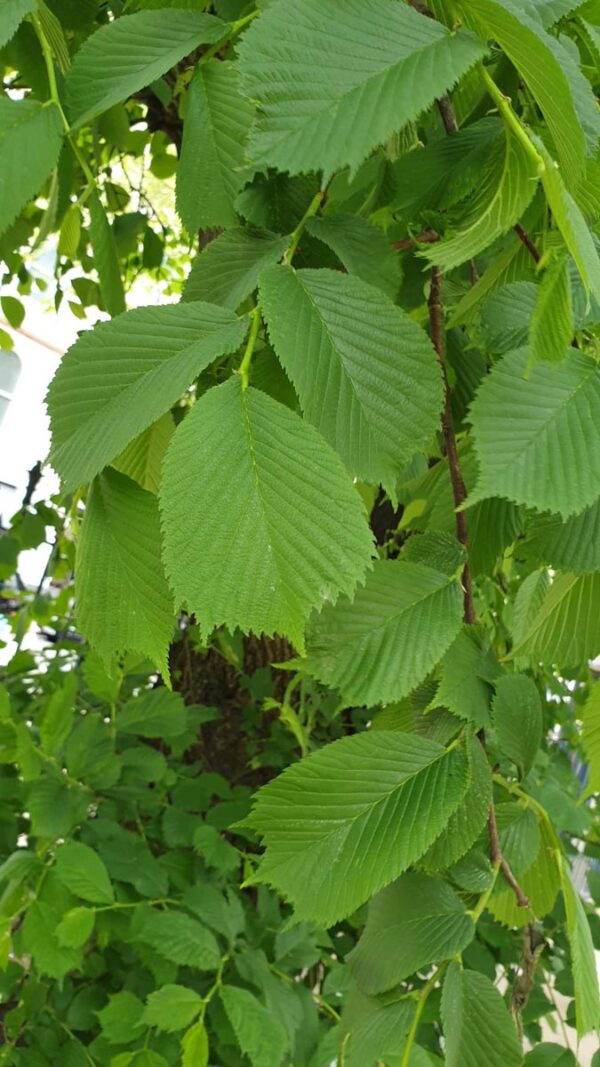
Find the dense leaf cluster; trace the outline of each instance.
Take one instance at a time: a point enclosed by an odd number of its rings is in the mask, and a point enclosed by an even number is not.
[[[51,628],[57,655],[17,652],[8,665],[0,709],[2,836],[3,1047],[0,1063],[122,1067],[373,1067],[564,1067],[579,1062],[568,1046],[567,1021],[581,1038],[599,1030],[598,827],[594,796],[600,784],[600,689],[587,662],[600,654],[600,244],[599,144],[600,6],[596,0],[414,0],[128,0],[6,0],[0,7],[0,52],[6,92],[0,100],[0,251],[18,292],[32,289],[37,247],[56,248],[56,297],[83,318],[91,306],[111,317],[82,334],[64,357],[48,392],[53,464],[63,486],[53,508],[27,500],[0,542],[2,575],[12,575],[20,552],[57,529],[49,574],[67,581],[59,596],[18,592],[10,609],[19,644],[33,622]],[[131,307],[143,278],[162,290],[151,306]],[[558,1046],[543,1041],[558,1010],[565,1037]],[[14,327],[23,311],[12,296],[2,309]]]

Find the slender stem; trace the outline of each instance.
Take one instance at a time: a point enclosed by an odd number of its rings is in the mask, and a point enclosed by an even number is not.
[[[245,27],[249,23],[261,13],[258,9],[249,14],[231,23],[228,31],[219,40],[203,53],[198,62],[199,65],[207,62],[227,44],[237,36]]]
[[[247,389],[249,382],[249,369],[252,357],[258,336],[259,329],[261,321],[261,311],[258,304],[250,311],[251,325],[246,347],[238,373],[240,374],[243,390]]]
[[[476,925],[487,905],[495,886],[500,868],[500,863],[497,859],[493,866],[493,871],[491,883],[481,896],[475,908],[469,913],[472,919],[474,925]]]
[[[317,213],[323,202],[325,195],[325,189],[320,189],[314,196],[305,213],[291,235],[289,244],[282,261],[284,265],[289,265],[295,253],[301,236],[307,221]]]
[[[541,254],[532,240],[527,233],[518,222],[514,227],[515,232],[536,263],[539,263],[541,259]]]
[[[455,519],[457,539],[467,552],[469,547],[468,528],[466,513],[460,509],[467,495],[460,467],[451,407],[451,397],[446,368],[442,300],[442,273],[439,267],[433,267],[428,305],[431,336],[442,372],[445,397],[442,415],[442,429],[452,488],[455,510]],[[470,567],[468,559],[462,573],[462,581],[464,596],[464,621],[470,625],[476,621]]]
[[[430,994],[435,987],[442,976],[448,965],[449,961],[445,961],[434,972],[420,992],[412,1022],[407,1037],[399,1067],[408,1067],[415,1039],[426,1002]]]
[[[496,104],[500,113],[536,166],[538,172],[541,176],[545,169],[545,161],[533,144],[526,130],[517,116],[511,105],[510,99],[504,95],[493,80],[486,68],[481,64],[479,69],[483,80],[490,95]]]
[[[490,856],[493,863],[498,865],[501,872],[505,880],[514,893],[517,903],[519,907],[530,908],[530,901],[520,886],[501,850],[496,820],[495,809],[493,802],[490,806],[488,817],[488,832],[490,848]]]

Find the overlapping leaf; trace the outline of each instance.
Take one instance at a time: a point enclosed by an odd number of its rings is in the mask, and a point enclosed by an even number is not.
[[[252,388],[242,390],[239,380],[232,379],[205,394],[176,431],[164,464],[161,494],[166,568],[178,603],[186,602],[207,635],[219,624],[248,631],[287,634],[298,648],[302,647],[305,621],[310,611],[343,592],[350,595],[370,564],[371,540],[359,497],[336,454],[312,427],[262,392]]]
[[[72,124],[78,126],[156,80],[201,44],[215,43],[227,29],[227,24],[213,16],[193,11],[177,10],[156,10],[123,16],[101,27],[87,39],[77,54],[66,79],[68,109]]]
[[[233,63],[215,60],[198,66],[188,89],[181,154],[177,174],[177,210],[190,236],[203,227],[226,227],[235,224],[234,202],[243,180],[242,166],[247,135],[253,115],[252,104],[239,92],[237,68]]]
[[[600,792],[600,686],[595,684],[582,711],[583,729],[583,743],[588,761],[587,791],[592,794]]]
[[[401,270],[398,256],[394,251],[386,234],[367,220],[358,215],[340,213],[308,219],[306,228],[309,233],[330,247],[350,274],[354,274],[365,282],[378,288],[394,301],[400,285]]]
[[[3,47],[13,36],[24,17],[28,14],[36,9],[36,0],[4,0],[0,12],[0,47]]]
[[[587,916],[580,896],[573,884],[567,859],[562,856],[561,871],[561,878],[567,922],[567,931],[570,943],[572,970],[575,989],[575,1006],[577,1030],[579,1037],[593,1030],[597,1032],[600,1022],[600,997],[594,944]]]
[[[590,507],[563,522],[560,516],[551,514],[533,515],[527,526],[527,539],[524,546],[527,557],[552,566],[557,569],[574,573],[586,573],[600,570],[600,500]]]
[[[600,573],[579,575],[564,574],[557,576],[536,612],[528,619],[514,650],[517,656],[526,655],[531,663],[559,663],[565,666],[575,666],[596,655],[600,644],[600,617],[598,610],[600,591]]]
[[[27,202],[36,196],[58,161],[62,140],[63,128],[58,108],[53,104],[43,105],[35,100],[13,100],[3,95],[0,99],[0,235],[7,229]]]
[[[162,462],[175,428],[174,420],[170,412],[166,413],[134,439],[114,462],[113,466],[134,480],[143,488],[156,494],[160,484]]]
[[[553,263],[545,273],[538,290],[534,312],[531,320],[529,340],[530,348],[530,366],[542,361],[553,362],[561,362],[574,335],[574,322],[570,275],[568,259],[564,256]]]
[[[527,380],[523,379],[528,359],[528,349],[519,349],[503,358],[484,381],[471,408],[475,447],[480,466],[480,475],[470,502],[499,495],[540,510],[558,512],[565,517],[580,512],[600,496],[600,470],[594,460],[596,449],[600,447],[600,369],[593,359],[575,350],[568,350],[562,363],[554,366],[538,363]]]
[[[260,293],[272,343],[283,366],[295,386],[306,418],[315,425],[343,458],[350,472],[372,482],[382,482],[393,489],[400,470],[416,451],[428,443],[438,428],[443,389],[440,371],[432,345],[422,329],[377,290],[354,277],[329,270],[294,270],[284,267],[272,267],[261,276]]]
[[[445,653],[460,628],[462,611],[462,592],[458,581],[425,565],[398,561],[379,561],[351,602],[345,598],[333,606],[326,606],[312,622],[308,632],[306,669],[321,681],[340,690],[348,701],[369,706],[401,699],[421,682]]]
[[[445,1067],[521,1067],[523,1056],[515,1025],[501,994],[488,977],[477,971],[464,970],[454,961],[450,966],[444,982],[441,1010],[446,1047]]]
[[[50,387],[47,399],[52,425],[52,461],[67,488],[72,488],[94,476],[135,438],[169,409],[198,373],[219,355],[235,351],[242,341],[246,327],[232,312],[214,305],[198,302],[186,305],[140,308],[97,326],[78,340],[64,357]]]
[[[91,489],[77,547],[76,587],[77,619],[82,631],[104,660],[109,662],[114,654],[134,650],[151,658],[167,677],[167,649],[174,626],[173,604],[161,564],[159,515],[156,497],[120,473],[109,469],[95,480]]]
[[[490,766],[484,749],[477,738],[471,738],[467,746],[470,771],[470,783],[464,796],[456,810],[450,818],[446,828],[423,857],[422,862],[426,869],[433,871],[446,869],[463,857],[472,846],[486,825],[489,809],[492,799],[492,780]],[[432,716],[429,712],[427,719]]]
[[[252,160],[294,173],[323,169],[327,176],[347,163],[354,169],[374,147],[415,118],[449,88],[482,56],[484,49],[474,36],[464,30],[452,35],[438,23],[393,0],[335,0],[325,5],[319,0],[283,0],[267,9],[246,33],[239,47],[240,67],[247,94],[259,104],[258,121],[248,147]]]
[[[468,784],[467,765],[464,753],[458,746],[449,751],[435,742],[397,731],[360,734],[334,742],[284,771],[276,780],[259,791],[247,823],[262,835],[266,850],[256,877],[271,884],[292,901],[297,916],[328,925],[352,912],[378,890],[390,883],[420,857],[443,829],[463,797]]]
[[[183,296],[184,301],[202,300],[234,309],[256,288],[262,270],[280,259],[286,248],[288,240],[270,232],[249,227],[233,227],[212,241],[207,246],[194,260],[190,274],[185,284]]]
[[[542,706],[538,691],[532,679],[523,674],[504,675],[497,680],[493,707],[493,718],[500,748],[518,767],[522,777],[526,775],[531,767],[541,741],[543,720]]]

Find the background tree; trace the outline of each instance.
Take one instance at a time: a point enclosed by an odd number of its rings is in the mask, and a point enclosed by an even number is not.
[[[598,186],[600,5],[594,0],[435,0],[430,9],[398,0],[118,1],[6,0],[0,6],[0,241],[6,275],[25,296],[36,282],[36,249],[56,247],[54,301],[111,318],[82,333],[63,360],[47,396],[61,496],[38,504],[30,492],[0,543],[4,579],[17,567],[18,554],[55,532],[47,583],[6,597],[17,644],[0,689],[2,1063],[169,1067],[381,1067],[567,1067],[592,1060],[568,1035],[594,1035],[600,1022],[594,943],[598,945],[600,693],[587,662],[600,653],[600,432]],[[22,646],[33,624],[49,639],[36,654]],[[129,309],[151,285],[160,289],[152,305]],[[3,311],[18,326],[23,311],[14,296]],[[541,1040],[558,1021],[558,1045]]]

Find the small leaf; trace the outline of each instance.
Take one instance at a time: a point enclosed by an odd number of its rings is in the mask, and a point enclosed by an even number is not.
[[[492,714],[501,751],[517,765],[521,777],[525,777],[532,766],[542,738],[543,715],[540,697],[536,686],[532,679],[522,674],[501,676],[496,683],[496,691],[493,703]]]
[[[466,1062],[474,1067],[520,1067],[523,1057],[514,1022],[501,995],[489,978],[479,972],[460,969],[460,965],[454,962],[449,967],[443,986],[441,1009],[443,1030],[445,1039],[446,1067],[465,1067]],[[478,1021],[485,1019],[485,1027],[478,1025]]]
[[[348,272],[385,293],[390,299],[395,300],[400,284],[401,270],[398,255],[394,251],[385,233],[360,215],[341,213],[324,217],[314,217],[308,220],[306,227],[308,233],[322,241],[331,248]]]
[[[263,1005],[247,990],[225,984],[220,990],[220,998],[241,1050],[249,1059],[253,1067],[280,1067],[288,1043],[285,1031],[280,1021],[265,1009]]]
[[[43,184],[57,164],[64,132],[58,108],[52,103],[44,105],[33,99],[13,100],[2,94],[0,101],[0,233],[4,233],[25,205],[38,194]]]
[[[213,16],[192,11],[176,10],[159,10],[124,16],[102,26],[87,39],[77,54],[66,79],[67,88],[68,112],[73,126],[78,126],[153,82],[200,45],[216,42],[226,30],[226,25]]]
[[[116,723],[118,732],[124,734],[147,738],[159,738],[169,741],[180,736],[185,732],[187,725],[187,714],[181,695],[161,687],[142,694],[130,701],[118,711]]]
[[[181,1041],[182,1055],[182,1067],[207,1067],[209,1060],[209,1043],[206,1028],[203,1021],[199,1019],[183,1036]]]
[[[490,649],[484,632],[476,626],[465,626],[457,636],[443,658],[440,667],[440,683],[430,707],[446,707],[454,714],[470,722],[479,729],[490,725],[489,711],[492,694],[491,683],[500,669]]]
[[[238,307],[256,288],[263,269],[280,259],[288,245],[288,239],[264,230],[248,227],[232,227],[210,242],[202,252],[195,257],[190,273],[186,281],[182,299],[186,301],[202,300],[234,309]]]
[[[351,601],[344,597],[336,606],[328,605],[311,622],[307,636],[307,658],[302,666],[326,685],[339,688],[348,702],[370,706],[402,699],[422,681],[444,654],[460,629],[462,618],[462,593],[457,580],[422,564],[381,559]]]
[[[175,623],[174,608],[162,567],[159,516],[157,498],[117,471],[107,469],[92,485],[77,545],[76,569],[77,624],[106,664],[110,664],[114,654],[134,651],[150,657],[164,676],[168,678],[167,651]]]
[[[108,1004],[100,1011],[96,1013],[100,1023],[102,1035],[110,1044],[121,1045],[129,1045],[135,1042],[144,1029],[143,1015],[144,1007],[142,1003],[135,995],[128,991],[123,991],[109,997]]]
[[[366,926],[357,945],[348,958],[351,969],[361,989],[371,995],[382,993],[396,985],[416,971],[424,969],[429,964],[449,958],[463,951],[473,938],[475,931],[472,919],[467,915],[457,895],[445,882],[416,872],[406,874],[375,896],[369,906]]]
[[[156,1027],[159,1031],[173,1032],[181,1030],[189,1026],[197,1016],[203,1005],[203,1001],[199,994],[184,986],[172,984],[160,987],[148,996],[143,1018],[145,1023],[150,1027]]]
[[[545,272],[538,290],[535,308],[530,324],[529,342],[530,346],[530,368],[540,361],[559,362],[564,358],[574,334],[574,323],[570,276],[567,256],[555,261]]]
[[[296,917],[328,925],[348,915],[379,889],[390,883],[421,856],[441,832],[464,796],[469,780],[464,752],[459,748],[448,751],[438,743],[396,730],[361,734],[336,741],[289,768],[256,795],[254,808],[245,823],[263,835],[266,850],[256,880],[270,883],[293,902]],[[368,841],[368,861],[356,867],[356,850]]]
[[[201,971],[216,971],[220,962],[220,954],[217,942],[212,932],[196,920],[179,911],[153,912],[144,916],[142,928],[136,933],[136,939],[149,945],[164,958],[180,965],[189,966]]]
[[[113,317],[126,311],[125,298],[119,258],[113,232],[96,189],[92,189],[86,203],[90,213],[89,232],[95,266],[98,276],[103,301],[107,311]]]
[[[97,904],[112,904],[114,900],[114,892],[105,865],[97,854],[88,846],[79,842],[70,842],[59,847],[57,851],[56,870],[61,882],[76,895],[87,901]]]
[[[70,948],[80,948],[87,942],[93,930],[95,922],[95,911],[91,908],[77,907],[65,913],[62,919],[56,928],[56,936],[58,941],[62,946]]]

